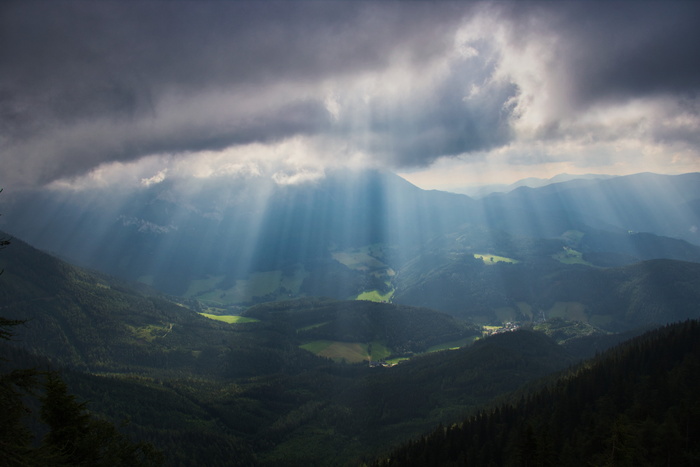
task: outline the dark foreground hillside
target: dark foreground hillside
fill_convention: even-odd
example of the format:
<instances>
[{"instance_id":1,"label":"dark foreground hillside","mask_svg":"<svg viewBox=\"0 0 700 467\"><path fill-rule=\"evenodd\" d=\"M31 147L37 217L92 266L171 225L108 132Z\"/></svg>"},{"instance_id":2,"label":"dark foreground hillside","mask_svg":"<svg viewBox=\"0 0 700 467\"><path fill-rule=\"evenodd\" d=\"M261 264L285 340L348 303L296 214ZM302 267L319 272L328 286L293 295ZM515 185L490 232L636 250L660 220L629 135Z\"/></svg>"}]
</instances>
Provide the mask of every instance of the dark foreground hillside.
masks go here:
<instances>
[{"instance_id":1,"label":"dark foreground hillside","mask_svg":"<svg viewBox=\"0 0 700 467\"><path fill-rule=\"evenodd\" d=\"M394 450L390 455L374 462L373 466L461 466L466 465L493 466L574 466L589 465L612 466L700 466L700 403L697 395L700 384L700 324L696 321L688 321L651 332L630 341L577 368L554 384L513 404L503 405L491 411L486 411L448 428L440 427L430 434Z\"/></svg>"},{"instance_id":2,"label":"dark foreground hillside","mask_svg":"<svg viewBox=\"0 0 700 467\"><path fill-rule=\"evenodd\" d=\"M483 339L470 347L424 355L390 368L344 363L317 356L301 347L308 341L332 340L339 344L365 344L395 352L419 352L433 344L473 338L474 328L446 315L429 310L389 304L308 299L257 306L249 309L249 317L258 320L235 325L212 320L152 292L76 268L36 250L16 239L0 256L0 265L5 271L0 282L0 317L28 321L14 330L12 342L0 342L0 375L29 368L59 371L69 391L96 419L109 421L131 440L150 443L163 454L166 465L247 466L251 465L356 466L361 458L371 459L386 447L417 435L441 423L451 423L523 384L570 365L571 357L544 334L515 332ZM37 405L22 421L36 440L44 434Z\"/></svg>"},{"instance_id":3,"label":"dark foreground hillside","mask_svg":"<svg viewBox=\"0 0 700 467\"><path fill-rule=\"evenodd\" d=\"M249 466L354 466L441 424L448 426L536 380L568 367L585 353L581 347L603 349L614 336L560 318L536 325L548 334L523 330L494 335L461 349L414 356L426 350L463 345L474 338L475 327L435 311L394 304L307 298L249 307L243 322L230 324L201 317L196 303L183 306L144 287L137 287L68 265L15 239L0 257L0 317L28 322L15 328L12 343L0 343L0 373L30 368L58 370L69 391L98 419L112 423L130 440L150 443L163 454L166 465ZM575 293L577 283L596 283L600 292L585 303L617 303L616 313L634 316L696 316L695 296L699 274L696 264L662 260L600 271L581 266L554 274L552 293ZM551 414L528 417L537 451L551 443L569 445L564 454L548 450L539 459L568 460L569 452L606 452L607 426L613 426L618 417L609 402L577 402L559 409L556 421ZM651 388L639 396L623 394L624 401L651 398L661 401L651 383L673 371L624 373L635 366L625 363L609 369L603 381L627 391L630 385ZM528 430L517 418L502 418L493 422L497 428L508 423L507 432L478 442L504 454L493 462L519 460L519 430ZM356 348L366 352L359 364L317 353L322 343L347 352ZM577 426L566 410L584 413L602 427L584 428L596 436L578 434L577 428L555 425L562 421ZM369 365L367 361L413 354L410 360L389 368ZM44 436L34 423L40 415L35 406L25 425L37 440ZM553 388L546 400L533 398L532 406L557 407ZM673 433L651 431L642 436L665 436L673 442ZM663 427L667 416L663 410L652 422ZM598 420L598 404L613 414ZM640 422L624 412L634 430ZM498 412L498 417L510 417L511 408ZM482 454L467 454L479 465ZM542 427L557 426L555 435ZM570 430L573 442L561 437ZM490 271L502 271L497 264Z\"/></svg>"}]
</instances>

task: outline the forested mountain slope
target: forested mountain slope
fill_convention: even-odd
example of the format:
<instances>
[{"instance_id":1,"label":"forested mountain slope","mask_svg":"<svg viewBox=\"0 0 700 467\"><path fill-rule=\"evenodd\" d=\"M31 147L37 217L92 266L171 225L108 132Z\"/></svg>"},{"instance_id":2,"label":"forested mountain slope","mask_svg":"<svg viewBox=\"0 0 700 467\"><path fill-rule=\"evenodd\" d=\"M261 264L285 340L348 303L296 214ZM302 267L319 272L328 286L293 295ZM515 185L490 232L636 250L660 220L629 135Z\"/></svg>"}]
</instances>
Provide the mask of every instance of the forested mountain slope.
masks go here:
<instances>
[{"instance_id":1,"label":"forested mountain slope","mask_svg":"<svg viewBox=\"0 0 700 467\"><path fill-rule=\"evenodd\" d=\"M121 429L137 439L151 442L165 453L167 465L190 464L205 460L208 465L334 465L354 465L359 458L371 456L388 443L398 442L438 423L452 421L486 401L570 363L572 358L545 335L524 333L496 336L464 349L434 353L390 368L370 368L367 362L351 365L321 358L300 347L309 340L330 339L350 345L368 344L394 352L414 353L440 342L472 338L476 328L431 310L371 302L338 302L326 299L306 299L251 307L247 317L258 321L233 325L209 319L152 292L71 266L16 240L0 256L5 271L0 282L1 316L29 320L17 329L16 342L0 345L0 349L10 368L59 369L73 394L86 401L92 413L119 424L126 419L131 422Z\"/></svg>"},{"instance_id":2,"label":"forested mountain slope","mask_svg":"<svg viewBox=\"0 0 700 467\"><path fill-rule=\"evenodd\" d=\"M112 278L77 268L37 250L17 239L13 239L11 247L6 249L0 257L0 264L5 269L0 286L1 314L7 318L28 321L17 330L19 345L36 353L51 358L56 364L94 371L117 372L138 372L157 368L165 372L183 371L210 373L219 367L215 357L199 359L198 355L205 354L218 355L222 340L231 336L231 330L219 323L209 320L146 289L124 283Z\"/></svg>"},{"instance_id":3,"label":"forested mountain slope","mask_svg":"<svg viewBox=\"0 0 700 467\"><path fill-rule=\"evenodd\" d=\"M700 316L700 263L661 259L641 262L615 268L597 268L582 264L565 264L552 260L513 263L501 262L489 265L467 253L454 253L430 257L425 261L408 264L397 273L394 302L428 307L480 322L502 322L504 316L510 316L510 320L525 321L558 317L586 322L607 331L621 332L648 325L658 325Z\"/></svg>"},{"instance_id":4,"label":"forested mountain slope","mask_svg":"<svg viewBox=\"0 0 700 467\"><path fill-rule=\"evenodd\" d=\"M384 288L383 282L391 282L391 274L378 280L377 265L388 271L403 268L409 261L431 252L435 240L465 236L478 253L492 253L521 260L537 259L533 246L547 258L562 252L562 247L571 248L591 265L619 266L643 260L664 258L700 262L700 218L696 207L700 196L700 173L677 175L640 174L599 180L572 180L535 189L523 187L507 194L497 194L478 200L451 193L422 190L391 173L372 171L329 171L323 179L294 186L281 186L263 179L190 183L184 191L166 181L126 194L95 190L87 193L53 192L49 194L5 193L0 201L0 226L41 248L52 251L80 265L152 285L163 292L245 306L272 300L309 296L330 296L337 299L352 299L365 292ZM364 254L371 246L381 245L382 253L366 264L359 265L338 258Z\"/></svg>"},{"instance_id":5,"label":"forested mountain slope","mask_svg":"<svg viewBox=\"0 0 700 467\"><path fill-rule=\"evenodd\" d=\"M555 383L512 404L507 404L471 417L460 424L437 430L398 449L372 464L376 466L441 466L474 465L550 465L569 466L592 465L664 465L685 466L698 465L700 450L696 441L700 435L700 407L697 400L697 391L700 386L700 325L696 320L668 326L625 343L574 369Z\"/></svg>"}]
</instances>

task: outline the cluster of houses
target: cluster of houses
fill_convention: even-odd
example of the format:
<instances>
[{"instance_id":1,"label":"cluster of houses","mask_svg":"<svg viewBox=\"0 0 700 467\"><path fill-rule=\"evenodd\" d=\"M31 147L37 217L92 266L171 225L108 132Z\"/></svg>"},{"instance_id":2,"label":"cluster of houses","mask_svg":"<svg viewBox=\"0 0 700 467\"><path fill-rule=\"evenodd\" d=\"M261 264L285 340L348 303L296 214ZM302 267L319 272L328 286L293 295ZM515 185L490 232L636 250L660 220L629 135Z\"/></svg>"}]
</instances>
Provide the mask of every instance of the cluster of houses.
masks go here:
<instances>
[{"instance_id":1,"label":"cluster of houses","mask_svg":"<svg viewBox=\"0 0 700 467\"><path fill-rule=\"evenodd\" d=\"M388 363L384 361L375 361L369 360L369 367L371 368L384 367L392 367L398 364L396 363Z\"/></svg>"},{"instance_id":2,"label":"cluster of houses","mask_svg":"<svg viewBox=\"0 0 700 467\"><path fill-rule=\"evenodd\" d=\"M495 329L485 329L484 332L485 335L492 335L510 332L517 330L521 328L522 324L518 322L506 322L502 327Z\"/></svg>"}]
</instances>

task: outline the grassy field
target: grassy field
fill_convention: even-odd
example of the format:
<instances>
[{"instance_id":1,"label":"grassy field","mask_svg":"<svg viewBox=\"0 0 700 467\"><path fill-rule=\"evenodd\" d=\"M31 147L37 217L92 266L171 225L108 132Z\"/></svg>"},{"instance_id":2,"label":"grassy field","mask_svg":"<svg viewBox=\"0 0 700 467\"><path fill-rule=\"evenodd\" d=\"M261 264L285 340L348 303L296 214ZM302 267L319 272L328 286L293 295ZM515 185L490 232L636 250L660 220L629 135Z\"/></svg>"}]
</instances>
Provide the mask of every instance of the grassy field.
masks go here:
<instances>
[{"instance_id":1,"label":"grassy field","mask_svg":"<svg viewBox=\"0 0 700 467\"><path fill-rule=\"evenodd\" d=\"M200 313L200 315L207 317L207 318L231 324L258 322L259 320L252 318L245 317L236 315L217 315L206 313Z\"/></svg>"},{"instance_id":2,"label":"grassy field","mask_svg":"<svg viewBox=\"0 0 700 467\"><path fill-rule=\"evenodd\" d=\"M552 255L553 259L565 264L581 264L591 266L593 266L588 262L582 259L582 253L573 249L564 246L563 251L556 254Z\"/></svg>"},{"instance_id":3,"label":"grassy field","mask_svg":"<svg viewBox=\"0 0 700 467\"><path fill-rule=\"evenodd\" d=\"M390 302L392 297L394 293L393 289L387 293L382 295L379 291L375 290L363 292L356 297L356 300L364 300L376 302L386 302L386 303Z\"/></svg>"},{"instance_id":4,"label":"grassy field","mask_svg":"<svg viewBox=\"0 0 700 467\"><path fill-rule=\"evenodd\" d=\"M363 343L342 342L338 341L319 340L307 343L300 346L300 347L317 355L339 361L344 360L349 363L356 363L364 361L372 360L376 361L384 359L390 355L391 351L381 343L377 342L373 342L369 344Z\"/></svg>"},{"instance_id":5,"label":"grassy field","mask_svg":"<svg viewBox=\"0 0 700 467\"><path fill-rule=\"evenodd\" d=\"M495 264L500 262L509 263L518 263L518 261L514 259L496 255L488 254L474 254L474 257L478 259L482 259L485 265L490 265Z\"/></svg>"},{"instance_id":6,"label":"grassy field","mask_svg":"<svg viewBox=\"0 0 700 467\"><path fill-rule=\"evenodd\" d=\"M374 244L355 249L342 251L337 251L332 253L332 257L337 261L351 269L368 273L383 281L390 287L393 276L397 273L381 260L384 256L383 246L379 244ZM355 299L377 302L390 302L394 292L393 288L391 291L383 294L376 290L366 290L359 294Z\"/></svg>"},{"instance_id":7,"label":"grassy field","mask_svg":"<svg viewBox=\"0 0 700 467\"><path fill-rule=\"evenodd\" d=\"M502 326L487 325L483 325L485 326L482 326L482 335L486 335L492 332L502 328Z\"/></svg>"}]
</instances>

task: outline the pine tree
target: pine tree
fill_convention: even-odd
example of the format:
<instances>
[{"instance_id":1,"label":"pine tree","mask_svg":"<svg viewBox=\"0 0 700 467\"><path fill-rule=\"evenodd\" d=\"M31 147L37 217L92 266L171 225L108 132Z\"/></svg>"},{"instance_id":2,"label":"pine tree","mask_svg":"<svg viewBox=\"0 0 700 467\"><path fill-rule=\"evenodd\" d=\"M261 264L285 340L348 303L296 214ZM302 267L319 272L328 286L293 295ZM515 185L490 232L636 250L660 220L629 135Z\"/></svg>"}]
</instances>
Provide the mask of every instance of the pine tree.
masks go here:
<instances>
[{"instance_id":1,"label":"pine tree","mask_svg":"<svg viewBox=\"0 0 700 467\"><path fill-rule=\"evenodd\" d=\"M55 374L48 374L45 386L45 394L42 399L41 418L49 426L50 430L43 440L43 446L56 455L61 465L80 466L130 466L140 466L161 465L163 456L145 443L133 444L117 431L114 425L103 420L93 418L86 410L86 404L78 402L75 396L68 393L66 384Z\"/></svg>"}]
</instances>

